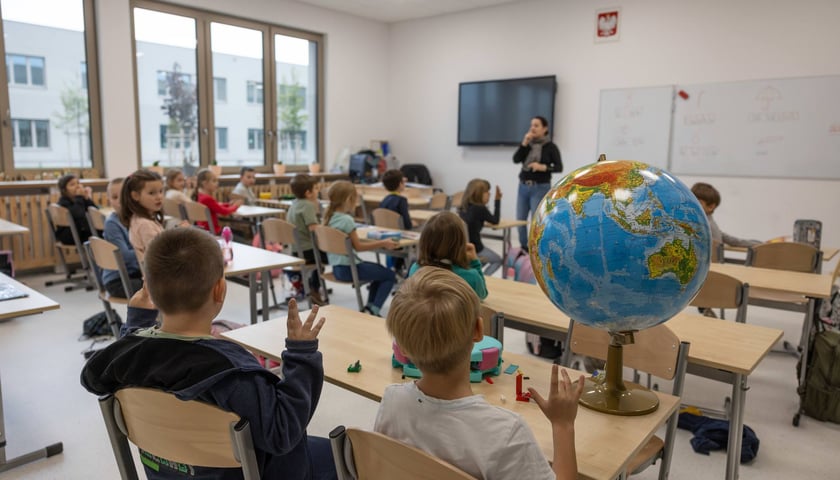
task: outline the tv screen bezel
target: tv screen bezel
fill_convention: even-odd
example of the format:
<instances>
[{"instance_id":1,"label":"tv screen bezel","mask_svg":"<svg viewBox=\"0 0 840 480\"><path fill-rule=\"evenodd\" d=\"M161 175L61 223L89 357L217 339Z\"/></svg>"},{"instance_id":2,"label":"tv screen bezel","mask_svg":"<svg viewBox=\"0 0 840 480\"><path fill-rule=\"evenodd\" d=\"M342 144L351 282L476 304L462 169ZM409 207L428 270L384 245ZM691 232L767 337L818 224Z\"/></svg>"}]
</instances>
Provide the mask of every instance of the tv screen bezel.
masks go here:
<instances>
[{"instance_id":1,"label":"tv screen bezel","mask_svg":"<svg viewBox=\"0 0 840 480\"><path fill-rule=\"evenodd\" d=\"M553 137L552 133L554 125L555 108L557 89L557 79L556 75L544 75L540 76L487 80L464 82L458 83L458 121L457 146L515 146L520 144L520 141L512 142L475 142L463 143L461 140L461 133L462 125L461 120L462 96L462 86L467 85L473 85L485 83L499 83L516 82L528 80L532 80L553 79L553 84L552 97L550 118L547 119L549 123L549 137ZM527 127L523 126L523 135Z\"/></svg>"}]
</instances>

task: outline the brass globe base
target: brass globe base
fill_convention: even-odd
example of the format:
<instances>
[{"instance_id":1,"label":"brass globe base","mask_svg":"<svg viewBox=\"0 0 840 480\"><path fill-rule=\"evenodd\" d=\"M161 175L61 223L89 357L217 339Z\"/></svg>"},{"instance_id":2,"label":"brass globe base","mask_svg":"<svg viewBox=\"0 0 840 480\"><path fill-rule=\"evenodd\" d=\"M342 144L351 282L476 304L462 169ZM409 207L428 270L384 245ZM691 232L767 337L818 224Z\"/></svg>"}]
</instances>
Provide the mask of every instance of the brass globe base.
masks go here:
<instances>
[{"instance_id":1,"label":"brass globe base","mask_svg":"<svg viewBox=\"0 0 840 480\"><path fill-rule=\"evenodd\" d=\"M632 387L620 390L611 388L605 384L598 385L588 379L579 402L586 407L604 413L616 415L629 416L645 415L654 411L658 408L659 400L655 394L641 387Z\"/></svg>"},{"instance_id":2,"label":"brass globe base","mask_svg":"<svg viewBox=\"0 0 840 480\"><path fill-rule=\"evenodd\" d=\"M608 350L605 379L604 383L597 383L591 380L587 380L580 402L585 407L608 414L631 416L645 415L658 409L659 401L656 395L643 387L633 384L629 386L625 385L622 378L623 366L623 344L633 344L633 332L610 332L611 340Z\"/></svg>"}]
</instances>

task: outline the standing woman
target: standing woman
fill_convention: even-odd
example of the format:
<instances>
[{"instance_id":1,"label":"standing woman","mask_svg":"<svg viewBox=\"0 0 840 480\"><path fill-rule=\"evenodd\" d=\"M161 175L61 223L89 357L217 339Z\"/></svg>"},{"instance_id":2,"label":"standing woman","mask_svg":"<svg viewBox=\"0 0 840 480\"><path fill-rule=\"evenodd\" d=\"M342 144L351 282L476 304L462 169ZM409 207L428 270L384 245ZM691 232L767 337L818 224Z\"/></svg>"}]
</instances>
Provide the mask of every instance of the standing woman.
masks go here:
<instances>
[{"instance_id":1,"label":"standing woman","mask_svg":"<svg viewBox=\"0 0 840 480\"><path fill-rule=\"evenodd\" d=\"M549 126L548 122L544 117L536 116L531 119L530 127L513 157L513 162L523 164L519 176L520 183L518 188L516 220L528 220L529 213L533 216L539 203L548 192L551 185L551 173L562 171L562 163L559 148L548 138ZM527 251L528 240L527 226L519 226L518 231L520 246Z\"/></svg>"}]
</instances>

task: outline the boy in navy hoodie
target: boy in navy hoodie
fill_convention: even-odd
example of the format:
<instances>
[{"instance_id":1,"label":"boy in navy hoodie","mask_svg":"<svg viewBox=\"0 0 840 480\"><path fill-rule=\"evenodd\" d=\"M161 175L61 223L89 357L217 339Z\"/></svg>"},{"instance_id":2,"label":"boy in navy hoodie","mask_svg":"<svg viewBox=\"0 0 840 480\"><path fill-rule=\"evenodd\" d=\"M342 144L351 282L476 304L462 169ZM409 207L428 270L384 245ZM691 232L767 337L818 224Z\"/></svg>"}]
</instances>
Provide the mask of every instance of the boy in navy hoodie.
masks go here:
<instances>
[{"instance_id":1,"label":"boy in navy hoodie","mask_svg":"<svg viewBox=\"0 0 840 480\"><path fill-rule=\"evenodd\" d=\"M289 304L286 349L283 353L283 379L260 366L255 357L237 344L212 337L210 333L211 322L221 310L226 292L222 254L216 240L205 232L194 229L180 228L162 232L150 245L145 258L147 286L136 293L129 303L128 324L152 324L158 308L162 314L161 326L137 329L91 357L82 371L81 383L89 391L98 395L110 394L124 387L147 387L172 393L182 400L199 400L232 412L249 421L262 478L307 479L334 479L336 475L328 439L307 436L306 428L317 406L323 383L323 365L316 338L326 319L316 321L317 307L301 323L294 299ZM144 468L149 479L199 478L204 479L242 479L241 470L178 465L142 451Z\"/></svg>"}]
</instances>

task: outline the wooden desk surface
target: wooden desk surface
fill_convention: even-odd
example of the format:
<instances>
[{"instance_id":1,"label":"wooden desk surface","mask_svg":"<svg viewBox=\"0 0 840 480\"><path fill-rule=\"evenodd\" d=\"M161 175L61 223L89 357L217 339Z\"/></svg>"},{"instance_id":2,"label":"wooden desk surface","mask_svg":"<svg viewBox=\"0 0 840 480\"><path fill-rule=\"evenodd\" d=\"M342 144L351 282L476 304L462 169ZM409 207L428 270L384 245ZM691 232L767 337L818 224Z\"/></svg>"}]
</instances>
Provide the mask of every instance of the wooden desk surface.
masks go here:
<instances>
[{"instance_id":1,"label":"wooden desk surface","mask_svg":"<svg viewBox=\"0 0 840 480\"><path fill-rule=\"evenodd\" d=\"M749 375L783 334L782 330L715 319L699 315L680 313L666 323L676 333L681 340L690 342L689 363L711 367L731 372ZM552 304L537 285L490 277L486 277L486 283L489 294L484 303L498 312L504 313L504 317L513 319L530 325L568 333L570 319Z\"/></svg>"},{"instance_id":2,"label":"wooden desk surface","mask_svg":"<svg viewBox=\"0 0 840 480\"><path fill-rule=\"evenodd\" d=\"M507 219L501 218L498 224L494 224L486 223L484 227L496 230L519 227L527 225L528 222L524 220ZM430 218L440 212L439 210L417 209L411 209L409 212L411 218L421 223L427 222Z\"/></svg>"},{"instance_id":3,"label":"wooden desk surface","mask_svg":"<svg viewBox=\"0 0 840 480\"><path fill-rule=\"evenodd\" d=\"M27 228L18 224L2 219L0 219L0 236L27 234L31 231Z\"/></svg>"},{"instance_id":4,"label":"wooden desk surface","mask_svg":"<svg viewBox=\"0 0 840 480\"><path fill-rule=\"evenodd\" d=\"M233 250L233 263L225 268L225 276L234 276L259 271L282 268L287 266L300 265L304 264L305 260L300 258L270 251L250 246L236 242L232 242Z\"/></svg>"},{"instance_id":5,"label":"wooden desk surface","mask_svg":"<svg viewBox=\"0 0 840 480\"><path fill-rule=\"evenodd\" d=\"M840 248L832 247L821 247L821 251L823 255L823 261L825 262L829 261L835 257L840 250ZM748 247L741 247L726 245L724 245L724 250L726 251L746 253L748 251Z\"/></svg>"},{"instance_id":6,"label":"wooden desk surface","mask_svg":"<svg viewBox=\"0 0 840 480\"><path fill-rule=\"evenodd\" d=\"M362 227L357 227L356 231L358 236L361 241L373 241L372 239L368 239L367 236L368 232L375 231L388 231L401 232L403 235L399 242L399 246L403 248L415 246L419 243L420 232L409 231L393 229L383 227L369 226Z\"/></svg>"},{"instance_id":7,"label":"wooden desk surface","mask_svg":"<svg viewBox=\"0 0 840 480\"><path fill-rule=\"evenodd\" d=\"M231 215L242 218L248 218L271 217L281 215L285 213L284 209L252 205L242 205Z\"/></svg>"},{"instance_id":8,"label":"wooden desk surface","mask_svg":"<svg viewBox=\"0 0 840 480\"><path fill-rule=\"evenodd\" d=\"M430 197L422 196L406 196L407 201L410 208L420 208L429 206L431 199ZM367 203L378 205L389 194L386 192L365 192L362 196L363 200Z\"/></svg>"},{"instance_id":9,"label":"wooden desk surface","mask_svg":"<svg viewBox=\"0 0 840 480\"><path fill-rule=\"evenodd\" d=\"M383 319L337 306L321 307L319 314L328 319L320 335L320 350L323 354L325 377L327 381L371 399L379 401L385 388L391 384L404 382L400 369L391 368L391 339L386 330ZM576 444L579 473L582 478L609 479L616 478L627 462L677 407L679 398L657 392L660 402L659 410L649 415L632 417L611 416L579 407L576 423ZM515 376L504 374L493 378L494 385L483 382L472 385L474 393L484 395L489 403L514 411L522 416L533 431L547 459L552 457L551 427L536 404L515 401ZM285 319L278 319L223 333L226 337L258 353L278 360L285 344ZM530 379L525 386L532 386L542 393L548 391L550 364L537 358L504 352L505 366L514 362ZM363 369L358 373L347 373L347 367L359 359ZM574 379L581 374L570 371ZM506 402L501 402L501 395L506 396Z\"/></svg>"},{"instance_id":10,"label":"wooden desk surface","mask_svg":"<svg viewBox=\"0 0 840 480\"><path fill-rule=\"evenodd\" d=\"M57 302L4 274L0 273L0 283L8 284L19 290L28 294L27 297L9 300L0 301L0 320L39 313L60 308L60 306Z\"/></svg>"},{"instance_id":11,"label":"wooden desk surface","mask_svg":"<svg viewBox=\"0 0 840 480\"><path fill-rule=\"evenodd\" d=\"M833 279L831 274L818 274L795 272L783 270L767 269L727 263L711 263L711 270L729 275L754 287L770 290L777 290L781 292L801 295L814 298L826 298L830 296Z\"/></svg>"}]
</instances>

